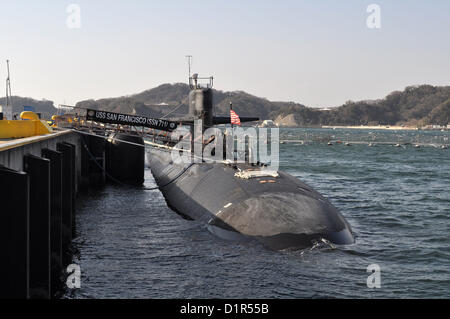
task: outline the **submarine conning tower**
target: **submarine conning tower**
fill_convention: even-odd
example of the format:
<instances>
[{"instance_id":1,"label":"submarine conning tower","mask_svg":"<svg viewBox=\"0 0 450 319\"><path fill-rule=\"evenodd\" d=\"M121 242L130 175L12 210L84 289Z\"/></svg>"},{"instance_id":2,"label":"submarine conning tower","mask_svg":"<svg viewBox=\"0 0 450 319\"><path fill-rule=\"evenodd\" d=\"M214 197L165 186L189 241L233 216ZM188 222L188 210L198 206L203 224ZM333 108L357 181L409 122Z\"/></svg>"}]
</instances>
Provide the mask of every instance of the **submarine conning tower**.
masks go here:
<instances>
[{"instance_id":1,"label":"submarine conning tower","mask_svg":"<svg viewBox=\"0 0 450 319\"><path fill-rule=\"evenodd\" d=\"M212 127L214 123L213 106L213 93L212 89L213 83L213 77L205 78L199 78L197 73L190 77L190 86L191 90L189 94L189 116L196 120L202 120L202 132L204 132L208 127ZM210 81L206 84L200 84L199 80L207 80Z\"/></svg>"},{"instance_id":2,"label":"submarine conning tower","mask_svg":"<svg viewBox=\"0 0 450 319\"><path fill-rule=\"evenodd\" d=\"M208 77L198 77L197 72L189 78L189 85L191 90L188 97L189 109L189 114L186 116L177 120L191 126L191 136L196 137L204 134L207 129L219 124L230 124L232 119L228 116L214 116L213 83L214 78L212 76ZM258 121L259 117L254 117L240 116L240 122L249 122ZM194 149L194 144L199 142L192 139L192 144L191 148Z\"/></svg>"}]
</instances>

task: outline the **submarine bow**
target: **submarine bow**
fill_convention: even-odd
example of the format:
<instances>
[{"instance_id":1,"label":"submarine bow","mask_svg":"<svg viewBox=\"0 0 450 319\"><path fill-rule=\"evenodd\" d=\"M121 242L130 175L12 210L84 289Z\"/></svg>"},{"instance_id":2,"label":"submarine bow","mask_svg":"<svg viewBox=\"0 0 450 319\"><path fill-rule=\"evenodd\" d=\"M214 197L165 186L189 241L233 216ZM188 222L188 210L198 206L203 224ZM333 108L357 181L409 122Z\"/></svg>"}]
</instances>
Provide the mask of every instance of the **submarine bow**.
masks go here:
<instances>
[{"instance_id":1,"label":"submarine bow","mask_svg":"<svg viewBox=\"0 0 450 319\"><path fill-rule=\"evenodd\" d=\"M315 241L325 239L335 244L350 244L354 242L350 226L334 206L325 198L309 186L289 174L279 171L277 177L262 177L247 179L236 177L236 172L251 168L245 164L235 166L219 163L204 163L185 165L178 165L171 163L170 151L149 148L147 157L154 177L170 208L185 218L203 221L208 225L256 239L269 247L277 250L292 247L304 248L310 246Z\"/></svg>"}]
</instances>

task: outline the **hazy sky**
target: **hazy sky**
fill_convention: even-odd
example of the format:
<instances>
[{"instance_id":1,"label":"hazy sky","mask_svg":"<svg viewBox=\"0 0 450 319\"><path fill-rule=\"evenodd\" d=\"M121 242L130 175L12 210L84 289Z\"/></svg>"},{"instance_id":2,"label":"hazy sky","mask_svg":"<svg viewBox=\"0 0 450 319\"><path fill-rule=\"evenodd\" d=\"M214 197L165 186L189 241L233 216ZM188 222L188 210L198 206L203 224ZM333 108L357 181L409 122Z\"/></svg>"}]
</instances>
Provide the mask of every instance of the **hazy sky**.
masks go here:
<instances>
[{"instance_id":1,"label":"hazy sky","mask_svg":"<svg viewBox=\"0 0 450 319\"><path fill-rule=\"evenodd\" d=\"M140 92L163 83L187 82L187 66L185 55L194 55L193 70L201 75L215 77L215 88L222 90L242 90L272 100L295 101L311 106L337 106L350 99L355 100L380 98L392 91L416 84L450 85L450 0L391 1L335 0L286 1L238 0L177 1L163 0L156 1L72 0L12 1L0 0L0 87L3 94L6 75L6 58L11 60L13 95L51 99L57 103L73 104L83 99L121 96ZM381 9L381 29L368 29L366 22L369 15L366 11L369 4L378 4ZM81 29L67 28L67 6L74 3L81 8Z\"/></svg>"}]
</instances>

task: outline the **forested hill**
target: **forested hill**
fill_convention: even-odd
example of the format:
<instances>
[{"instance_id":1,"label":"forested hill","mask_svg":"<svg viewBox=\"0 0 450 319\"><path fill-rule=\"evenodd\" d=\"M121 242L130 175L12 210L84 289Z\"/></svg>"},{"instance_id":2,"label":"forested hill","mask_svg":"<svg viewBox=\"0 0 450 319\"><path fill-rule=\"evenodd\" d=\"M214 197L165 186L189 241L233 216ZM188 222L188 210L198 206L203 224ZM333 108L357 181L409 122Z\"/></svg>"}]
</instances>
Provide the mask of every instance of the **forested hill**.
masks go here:
<instances>
[{"instance_id":1,"label":"forested hill","mask_svg":"<svg viewBox=\"0 0 450 319\"><path fill-rule=\"evenodd\" d=\"M389 125L400 124L415 126L421 126L429 124L445 125L450 124L450 86L438 87L426 85L408 87L403 91L397 91L393 92L383 99L372 101L363 101L357 102L349 101L343 105L329 110L319 110L311 108L283 107L271 115L280 123L289 122L294 126L323 125L370 125L385 124Z\"/></svg>"},{"instance_id":2,"label":"forested hill","mask_svg":"<svg viewBox=\"0 0 450 319\"><path fill-rule=\"evenodd\" d=\"M174 84L164 84L141 93L123 97L102 99L98 100L88 100L77 103L76 106L86 108L95 108L119 112L135 114L139 114L158 117L175 110L171 115L175 117L188 113L188 95L190 90L188 85L180 83ZM232 100L234 109L240 116L257 116L263 119L269 119L272 112L280 109L280 104L276 102L271 102L266 99L254 96L242 91L226 92L218 90L214 90L214 103L216 115L229 115L229 104ZM302 106L300 104L295 105Z\"/></svg>"},{"instance_id":3,"label":"forested hill","mask_svg":"<svg viewBox=\"0 0 450 319\"><path fill-rule=\"evenodd\" d=\"M405 90L393 92L383 99L372 101L348 102L341 106L325 110L307 107L301 104L290 102L275 102L249 94L243 91L225 92L218 90L214 90L214 100L216 115L226 115L229 111L229 102L233 100L233 108L241 116L257 116L261 119L271 119L282 125L293 126L348 125L368 125L383 124L392 125L397 124L418 125L435 124L444 125L450 122L450 86L440 87L428 85L409 86ZM174 116L186 114L188 110L187 99L189 88L186 84L176 83L178 84L165 84L141 93L124 97L84 101L77 104L77 106L103 109L125 113L140 114L151 116L162 116L175 109Z\"/></svg>"},{"instance_id":4,"label":"forested hill","mask_svg":"<svg viewBox=\"0 0 450 319\"><path fill-rule=\"evenodd\" d=\"M24 110L24 106L31 106L35 108L36 112L41 113L42 117L47 119L57 112L53 101L45 100L36 100L31 98L27 98L15 96L12 96L13 108L13 113L17 113L19 114ZM0 105L6 105L6 98L1 96L0 101Z\"/></svg>"},{"instance_id":5,"label":"forested hill","mask_svg":"<svg viewBox=\"0 0 450 319\"><path fill-rule=\"evenodd\" d=\"M343 105L325 110L307 107L301 104L292 102L275 102L240 91L226 92L214 89L214 102L216 115L229 115L229 102L233 101L233 108L240 116L256 116L263 120L268 119L275 120L278 124L288 126L354 125L375 125L380 124L391 125L400 124L421 126L431 124L443 125L450 124L450 86L441 86L422 85L418 86L410 86L401 91L396 91L379 100L353 102L349 101ZM79 107L101 109L115 112L160 117L172 112L170 116L176 117L186 114L188 110L188 99L189 88L187 84L178 83L174 84L164 84L137 94L120 97L81 101L75 105ZM53 102L45 100L40 101L29 98L13 97L14 107L14 112L19 113L23 110L23 106L33 106L47 118L56 112ZM5 105L5 98L0 98L0 105Z\"/></svg>"}]
</instances>

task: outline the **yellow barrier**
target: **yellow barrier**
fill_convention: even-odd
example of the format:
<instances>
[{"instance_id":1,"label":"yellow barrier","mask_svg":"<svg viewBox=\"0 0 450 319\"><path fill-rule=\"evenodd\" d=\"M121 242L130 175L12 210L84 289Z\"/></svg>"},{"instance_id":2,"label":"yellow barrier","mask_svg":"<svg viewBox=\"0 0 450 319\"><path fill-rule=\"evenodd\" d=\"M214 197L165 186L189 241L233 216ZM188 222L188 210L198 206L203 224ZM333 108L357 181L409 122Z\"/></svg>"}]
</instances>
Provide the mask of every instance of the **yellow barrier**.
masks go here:
<instances>
[{"instance_id":1,"label":"yellow barrier","mask_svg":"<svg viewBox=\"0 0 450 319\"><path fill-rule=\"evenodd\" d=\"M20 114L20 118L26 120L39 120L39 116L35 113L31 111L25 111Z\"/></svg>"},{"instance_id":2,"label":"yellow barrier","mask_svg":"<svg viewBox=\"0 0 450 319\"><path fill-rule=\"evenodd\" d=\"M19 138L35 136L47 134L54 132L49 125L43 120L0 120L0 139L13 138Z\"/></svg>"}]
</instances>

